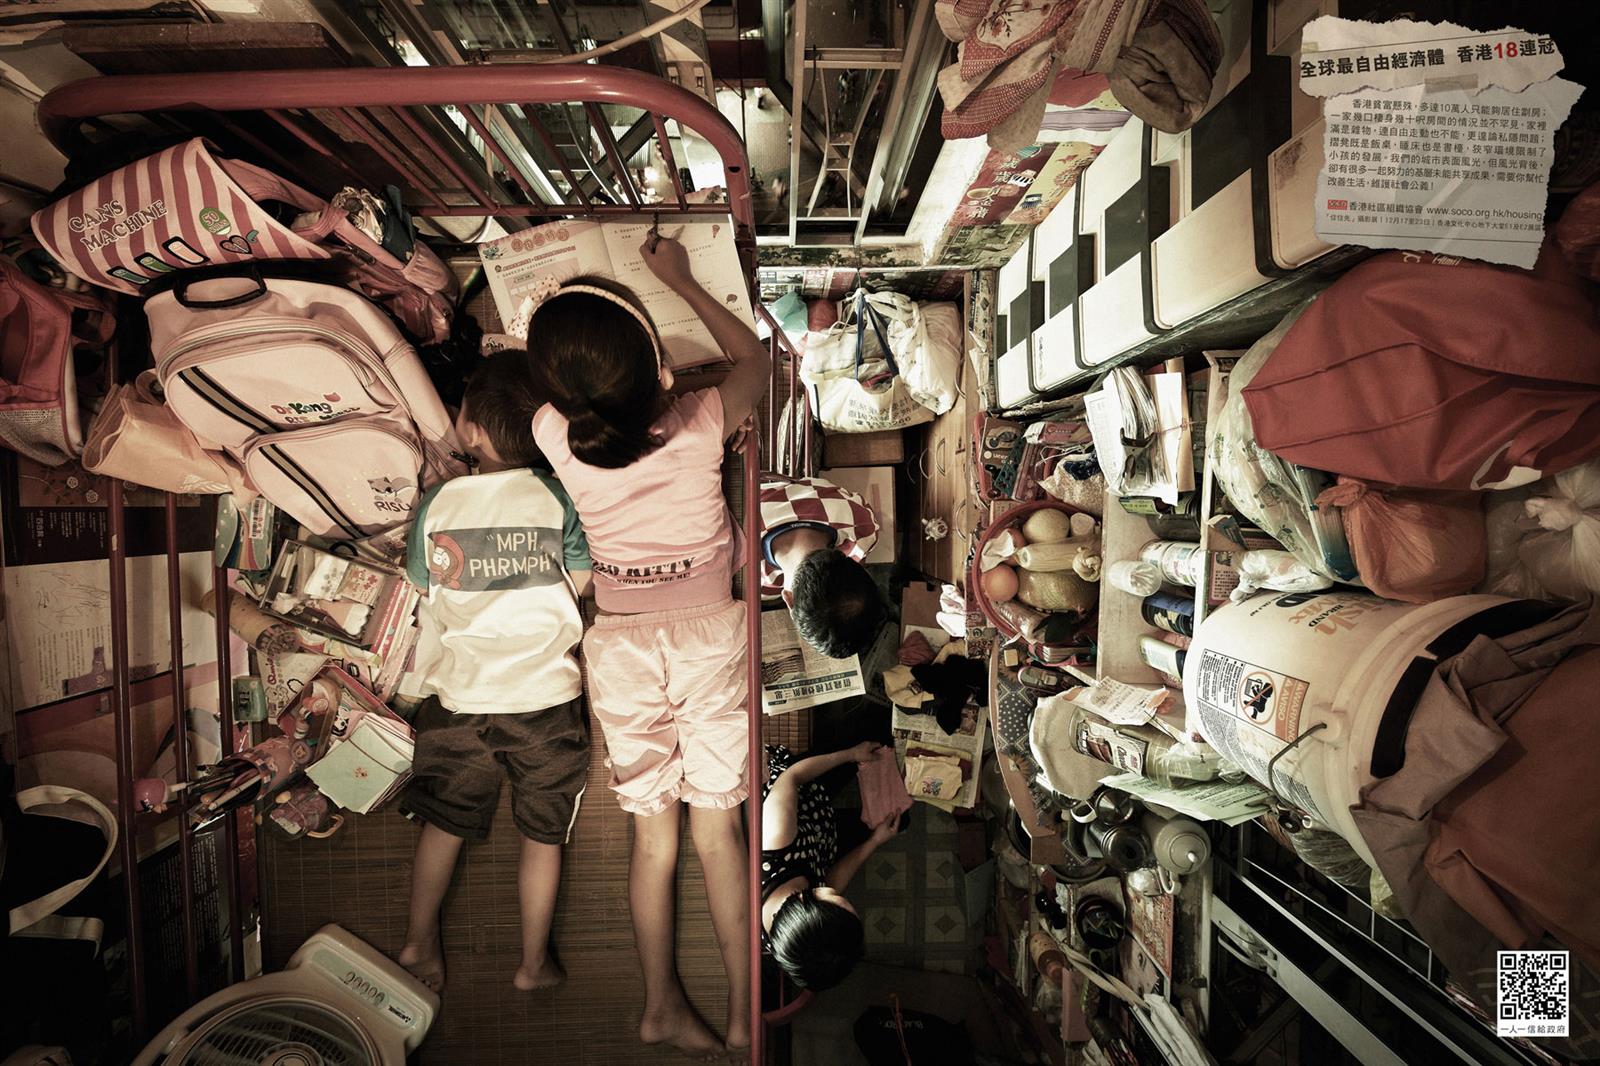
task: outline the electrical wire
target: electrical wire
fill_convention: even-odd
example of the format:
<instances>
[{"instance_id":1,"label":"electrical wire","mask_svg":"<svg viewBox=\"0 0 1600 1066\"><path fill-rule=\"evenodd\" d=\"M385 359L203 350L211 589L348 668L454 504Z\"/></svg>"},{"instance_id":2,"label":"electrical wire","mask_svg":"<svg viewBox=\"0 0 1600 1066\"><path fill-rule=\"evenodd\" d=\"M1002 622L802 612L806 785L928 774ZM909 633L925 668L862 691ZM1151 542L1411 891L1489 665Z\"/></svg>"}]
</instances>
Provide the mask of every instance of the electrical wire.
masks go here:
<instances>
[{"instance_id":1,"label":"electrical wire","mask_svg":"<svg viewBox=\"0 0 1600 1066\"><path fill-rule=\"evenodd\" d=\"M687 6L638 30L600 46L581 52L538 60L543 63L558 64L580 63L616 52L637 42L656 35L696 13L709 4L711 0L692 0Z\"/></svg>"}]
</instances>

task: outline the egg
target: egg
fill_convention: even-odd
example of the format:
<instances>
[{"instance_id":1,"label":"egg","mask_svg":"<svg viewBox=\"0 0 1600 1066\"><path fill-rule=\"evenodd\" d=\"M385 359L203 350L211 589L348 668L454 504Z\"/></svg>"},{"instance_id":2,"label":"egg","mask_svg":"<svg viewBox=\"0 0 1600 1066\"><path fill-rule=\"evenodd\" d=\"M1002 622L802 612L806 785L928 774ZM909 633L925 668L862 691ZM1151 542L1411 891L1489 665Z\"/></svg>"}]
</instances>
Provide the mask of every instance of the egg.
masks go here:
<instances>
[{"instance_id":1,"label":"egg","mask_svg":"<svg viewBox=\"0 0 1600 1066\"><path fill-rule=\"evenodd\" d=\"M1011 600L1018 593L1019 579L1015 570L1007 565L1001 564L982 574L981 583L985 595L991 603L1001 603Z\"/></svg>"}]
</instances>

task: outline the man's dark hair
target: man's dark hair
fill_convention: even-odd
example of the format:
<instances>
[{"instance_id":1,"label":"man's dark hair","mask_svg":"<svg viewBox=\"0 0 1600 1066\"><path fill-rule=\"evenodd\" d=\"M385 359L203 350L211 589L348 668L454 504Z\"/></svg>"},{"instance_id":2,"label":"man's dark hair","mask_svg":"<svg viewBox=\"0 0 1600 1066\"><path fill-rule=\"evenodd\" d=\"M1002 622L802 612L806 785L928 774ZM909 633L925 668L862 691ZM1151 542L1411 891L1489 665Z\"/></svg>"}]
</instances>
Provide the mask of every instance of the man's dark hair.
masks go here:
<instances>
[{"instance_id":1,"label":"man's dark hair","mask_svg":"<svg viewBox=\"0 0 1600 1066\"><path fill-rule=\"evenodd\" d=\"M797 567L791 587L793 601L792 614L798 634L818 651L833 658L845 658L863 651L873 645L886 613L876 584L864 566L836 549L822 549L807 555Z\"/></svg>"},{"instance_id":2,"label":"man's dark hair","mask_svg":"<svg viewBox=\"0 0 1600 1066\"><path fill-rule=\"evenodd\" d=\"M835 986L847 976L864 954L864 929L859 916L844 907L817 897L811 888L794 892L783 902L774 916L769 936L775 961L788 977L801 988L819 991Z\"/></svg>"},{"instance_id":3,"label":"man's dark hair","mask_svg":"<svg viewBox=\"0 0 1600 1066\"><path fill-rule=\"evenodd\" d=\"M482 428L499 457L511 466L529 466L543 463L543 458L533 440L531 421L542 401L528 372L525 353L509 348L481 359L467 384L463 400L468 420Z\"/></svg>"}]
</instances>

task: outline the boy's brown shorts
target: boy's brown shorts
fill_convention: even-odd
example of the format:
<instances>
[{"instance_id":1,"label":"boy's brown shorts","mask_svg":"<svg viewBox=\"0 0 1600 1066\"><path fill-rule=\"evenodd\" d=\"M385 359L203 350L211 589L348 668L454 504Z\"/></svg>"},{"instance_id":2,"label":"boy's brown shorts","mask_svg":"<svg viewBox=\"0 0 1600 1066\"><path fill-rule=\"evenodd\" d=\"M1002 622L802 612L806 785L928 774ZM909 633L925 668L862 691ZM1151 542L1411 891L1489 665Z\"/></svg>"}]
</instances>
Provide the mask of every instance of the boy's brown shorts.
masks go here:
<instances>
[{"instance_id":1,"label":"boy's brown shorts","mask_svg":"<svg viewBox=\"0 0 1600 1066\"><path fill-rule=\"evenodd\" d=\"M511 780L513 818L521 834L535 842L560 845L569 840L589 770L588 720L581 698L537 711L496 714L456 714L429 696L417 714L413 775L400 801L401 810L456 836L480 841L488 836L504 778Z\"/></svg>"}]
</instances>

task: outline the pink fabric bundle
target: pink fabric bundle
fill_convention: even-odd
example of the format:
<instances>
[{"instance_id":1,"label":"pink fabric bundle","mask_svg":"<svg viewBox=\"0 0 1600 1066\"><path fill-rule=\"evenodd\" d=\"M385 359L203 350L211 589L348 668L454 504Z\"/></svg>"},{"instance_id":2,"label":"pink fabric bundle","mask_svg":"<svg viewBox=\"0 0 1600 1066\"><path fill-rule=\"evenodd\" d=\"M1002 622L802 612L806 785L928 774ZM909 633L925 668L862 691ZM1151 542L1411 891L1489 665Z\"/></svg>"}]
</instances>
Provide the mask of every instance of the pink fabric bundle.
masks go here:
<instances>
[{"instance_id":1,"label":"pink fabric bundle","mask_svg":"<svg viewBox=\"0 0 1600 1066\"><path fill-rule=\"evenodd\" d=\"M897 763L895 749L886 745L878 749L874 758L858 766L858 781L862 802L862 821L870 827L876 827L892 817L896 818L911 807L912 801Z\"/></svg>"},{"instance_id":2,"label":"pink fabric bundle","mask_svg":"<svg viewBox=\"0 0 1600 1066\"><path fill-rule=\"evenodd\" d=\"M1221 40L1208 9L1200 0L958 0L938 0L935 13L944 35L960 43L957 63L941 71L937 82L946 107L941 132L951 139L987 135L991 149L1008 154L1035 141L1056 76L1107 75L1118 102L1155 128L1174 133L1190 127L1204 109L1221 56Z\"/></svg>"},{"instance_id":3,"label":"pink fabric bundle","mask_svg":"<svg viewBox=\"0 0 1600 1066\"><path fill-rule=\"evenodd\" d=\"M899 650L899 661L902 666L910 667L932 662L935 657L935 652L925 635L917 631L911 631L903 640Z\"/></svg>"},{"instance_id":4,"label":"pink fabric bundle","mask_svg":"<svg viewBox=\"0 0 1600 1066\"><path fill-rule=\"evenodd\" d=\"M1596 183L1583 191L1571 202L1552 231L1555 241L1579 274L1592 280L1600 280L1600 183Z\"/></svg>"},{"instance_id":5,"label":"pink fabric bundle","mask_svg":"<svg viewBox=\"0 0 1600 1066\"><path fill-rule=\"evenodd\" d=\"M242 498L254 496L240 468L228 453L206 449L168 407L155 401L148 392L148 377L143 375L136 385L114 385L89 427L81 461L84 468L90 472L180 494L217 494L231 491Z\"/></svg>"}]
</instances>

